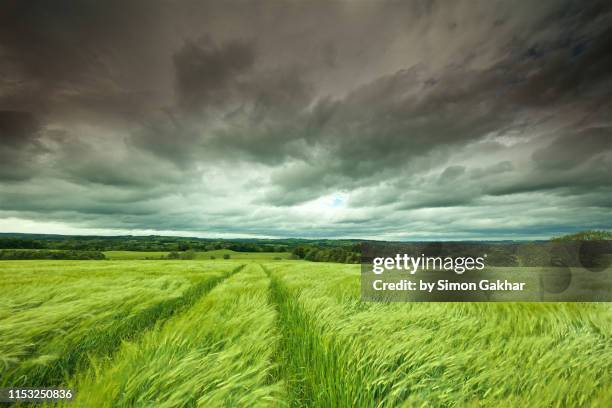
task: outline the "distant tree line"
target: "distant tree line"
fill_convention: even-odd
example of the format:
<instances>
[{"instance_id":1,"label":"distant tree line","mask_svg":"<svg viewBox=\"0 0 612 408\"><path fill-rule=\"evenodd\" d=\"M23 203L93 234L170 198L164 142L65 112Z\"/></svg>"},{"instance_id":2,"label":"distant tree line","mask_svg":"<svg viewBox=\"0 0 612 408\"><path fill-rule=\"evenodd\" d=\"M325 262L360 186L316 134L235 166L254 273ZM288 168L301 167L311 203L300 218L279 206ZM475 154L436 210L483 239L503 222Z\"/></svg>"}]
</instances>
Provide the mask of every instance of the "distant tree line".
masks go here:
<instances>
[{"instance_id":1,"label":"distant tree line","mask_svg":"<svg viewBox=\"0 0 612 408\"><path fill-rule=\"evenodd\" d=\"M612 232L608 231L596 230L588 230L575 233L552 238L551 241L555 242L572 241L607 241L612 240Z\"/></svg>"},{"instance_id":2,"label":"distant tree line","mask_svg":"<svg viewBox=\"0 0 612 408\"><path fill-rule=\"evenodd\" d=\"M61 260L101 260L106 259L105 255L99 251L86 251L64 250L36 250L38 249L28 250L2 249L0 252L0 260L36 260L40 259Z\"/></svg>"},{"instance_id":3,"label":"distant tree line","mask_svg":"<svg viewBox=\"0 0 612 408\"><path fill-rule=\"evenodd\" d=\"M228 249L238 252L290 252L291 246L282 242L246 242L218 240L217 241L193 238L167 237L91 237L85 236L81 237L66 236L62 237L42 238L0 237L0 249L40 249L86 251L114 251L112 250L151 252L170 252L175 251L179 252L194 251L200 252L205 251Z\"/></svg>"},{"instance_id":4,"label":"distant tree line","mask_svg":"<svg viewBox=\"0 0 612 408\"><path fill-rule=\"evenodd\" d=\"M374 243L364 250L364 258L368 259L381 256L390 257L404 253L419 256L447 258L475 257L484 257L486 266L503 267L532 267L563 266L582 266L607 265L612 253L612 240L602 238L608 236L604 233L593 234L591 231L557 238L549 241L519 242L421 242L399 243Z\"/></svg>"},{"instance_id":5,"label":"distant tree line","mask_svg":"<svg viewBox=\"0 0 612 408\"><path fill-rule=\"evenodd\" d=\"M168 252L166 259L195 259L198 252L227 249L238 252L292 252L293 258L317 262L359 263L361 258L361 241L354 240L258 239L241 239L231 240L196 238L153 236L123 236L111 237L89 236L67 236L24 234L0 234L0 259L104 259L103 251L119 250L123 251ZM554 238L549 241L527 242L470 242L446 244L438 243L440 247L439 255L455 257L487 255L487 266L535 266L550 263L552 243L556 252L563 252L565 248L558 245L579 241L612 241L612 231L583 231ZM436 243L403 243L404 250L418 255L423 245L436 249Z\"/></svg>"},{"instance_id":6,"label":"distant tree line","mask_svg":"<svg viewBox=\"0 0 612 408\"><path fill-rule=\"evenodd\" d=\"M308 245L310 246L298 246L293 249L292 253L295 258L316 262L325 262L348 263L355 264L360 263L360 248L358 244L347 246L323 247Z\"/></svg>"},{"instance_id":7,"label":"distant tree line","mask_svg":"<svg viewBox=\"0 0 612 408\"><path fill-rule=\"evenodd\" d=\"M0 238L0 249L41 249L46 248L46 244L38 240L31 239L9 238Z\"/></svg>"}]
</instances>

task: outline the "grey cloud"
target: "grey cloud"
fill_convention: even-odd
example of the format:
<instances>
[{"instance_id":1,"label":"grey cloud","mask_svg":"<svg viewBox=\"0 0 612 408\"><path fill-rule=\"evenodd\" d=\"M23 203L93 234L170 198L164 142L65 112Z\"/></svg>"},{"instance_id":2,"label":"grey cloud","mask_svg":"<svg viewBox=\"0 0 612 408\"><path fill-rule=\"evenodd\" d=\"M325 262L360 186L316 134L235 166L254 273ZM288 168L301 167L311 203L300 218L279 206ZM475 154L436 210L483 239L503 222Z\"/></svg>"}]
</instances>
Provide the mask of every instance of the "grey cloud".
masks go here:
<instances>
[{"instance_id":1,"label":"grey cloud","mask_svg":"<svg viewBox=\"0 0 612 408\"><path fill-rule=\"evenodd\" d=\"M143 122L142 126L132 131L131 135L127 138L129 143L138 149L154 153L157 157L171 162L178 167L184 169L190 168L196 159L202 143L200 130L189 122L183 122L179 119L171 112L161 112Z\"/></svg>"},{"instance_id":2,"label":"grey cloud","mask_svg":"<svg viewBox=\"0 0 612 408\"><path fill-rule=\"evenodd\" d=\"M306 189L302 188L293 190L275 189L269 192L261 199L255 202L258 203L270 203L276 206L283 207L291 206L303 203L318 197L321 192L320 190Z\"/></svg>"},{"instance_id":3,"label":"grey cloud","mask_svg":"<svg viewBox=\"0 0 612 408\"><path fill-rule=\"evenodd\" d=\"M538 150L533 153L532 158L538 167L542 169L561 170L575 167L584 164L593 157L607 153L612 153L612 127L593 127L574 132L572 132L557 138L548 146Z\"/></svg>"},{"instance_id":4,"label":"grey cloud","mask_svg":"<svg viewBox=\"0 0 612 408\"><path fill-rule=\"evenodd\" d=\"M445 169L440 175L438 179L438 184L446 184L454 181L459 177L464 174L466 169L464 166L454 165L455 166L450 166Z\"/></svg>"},{"instance_id":5,"label":"grey cloud","mask_svg":"<svg viewBox=\"0 0 612 408\"><path fill-rule=\"evenodd\" d=\"M13 111L0 111L0 181L16 181L25 180L36 174L38 170L36 162L40 155L46 151L40 140L40 125L37 119L29 112Z\"/></svg>"},{"instance_id":6,"label":"grey cloud","mask_svg":"<svg viewBox=\"0 0 612 408\"><path fill-rule=\"evenodd\" d=\"M38 139L39 123L31 113L18 111L0 111L0 142L3 147L17 148L22 148L34 142Z\"/></svg>"},{"instance_id":7,"label":"grey cloud","mask_svg":"<svg viewBox=\"0 0 612 408\"><path fill-rule=\"evenodd\" d=\"M67 175L68 180L81 184L87 183L108 185L127 189L132 188L136 189L153 188L160 185L167 185L175 183L183 183L188 175L180 171L164 162L160 162L156 157L143 155L140 151L132 150L122 151L118 149L114 151L104 146L88 144L77 140L62 148L55 164L57 170Z\"/></svg>"},{"instance_id":8,"label":"grey cloud","mask_svg":"<svg viewBox=\"0 0 612 408\"><path fill-rule=\"evenodd\" d=\"M612 31L609 27L612 17L609 13L600 19L606 21L609 26L593 37L583 32L573 32L569 29L565 36L558 39L561 43L552 45L550 49L544 49L539 56L534 48L528 49L527 60L518 61L519 71L530 75L523 74L519 79L523 86L518 87L511 91L511 96L526 105L540 105L556 103L566 98L573 98L591 94L595 97L606 97L601 88L602 83L609 82L609 73L612 68Z\"/></svg>"},{"instance_id":9,"label":"grey cloud","mask_svg":"<svg viewBox=\"0 0 612 408\"><path fill-rule=\"evenodd\" d=\"M555 191L559 194L571 193L574 194L584 194L597 189L611 186L612 162L609 157L607 160L595 160L579 167L570 167L567 169L559 169L527 172L527 170L521 175L514 178L504 179L488 185L486 190L489 195L508 195L529 192L547 192Z\"/></svg>"},{"instance_id":10,"label":"grey cloud","mask_svg":"<svg viewBox=\"0 0 612 408\"><path fill-rule=\"evenodd\" d=\"M489 233L521 233L532 236L561 227L550 212L540 218L537 210L553 200L570 224L593 225L608 219L611 151L610 114L612 8L607 2L547 1L538 3L438 2L243 2L87 1L79 2L12 2L0 16L0 109L7 111L0 114L0 209L29 219L81 220L85 226L195 231L201 229L275 235L401 235L402 229L413 228L433 234L478 234L477 228L453 219L477 214L485 220L478 228ZM333 214L312 226L312 213L299 206L327 195L342 193L348 198L340 208L323 207L312 211ZM592 214L568 215L582 206L592 208ZM232 197L239 197L242 206L226 209ZM521 220L515 229L509 219L513 213ZM523 204L526 196L538 198L530 206Z\"/></svg>"},{"instance_id":11,"label":"grey cloud","mask_svg":"<svg viewBox=\"0 0 612 408\"><path fill-rule=\"evenodd\" d=\"M309 138L336 152L338 157L346 157L347 161L372 163L371 169L384 169L390 166L401 168L403 162L417 156L425 155L435 149L459 146L481 138L496 129L508 129L525 114L525 97L532 104L539 100L538 104L548 103L546 110L569 103L573 104L578 120L588 116L592 99L591 90L601 86L609 86L607 76L602 76L609 58L606 48L608 34L599 27L595 27L596 36L589 38L580 25L568 38L537 58L515 58L514 53L489 68L480 70L452 67L434 79L427 76L427 71L415 68L384 77L356 91L334 104L327 104L328 112L319 131ZM577 143L585 137L585 144L576 150L561 145L564 157L559 161L571 160L568 155L595 152L601 141L600 137L579 134L570 139ZM335 166L336 170L347 169L343 176L359 178L361 174L352 171L351 166ZM569 17L564 15L554 21L561 26ZM564 101L562 97L571 96L573 101ZM603 14L602 20L610 19L609 14ZM597 75L588 75L593 70L598 71ZM491 171L506 171L502 167ZM538 91L539 95L525 96ZM534 158L545 153L536 152ZM328 171L335 171L327 166Z\"/></svg>"},{"instance_id":12,"label":"grey cloud","mask_svg":"<svg viewBox=\"0 0 612 408\"><path fill-rule=\"evenodd\" d=\"M207 37L199 42L188 41L173 57L176 74L176 88L179 107L190 111L208 105L223 105L231 96L232 88L240 84L234 82L240 74L252 68L255 58L255 52L251 44L236 41L218 46Z\"/></svg>"},{"instance_id":13,"label":"grey cloud","mask_svg":"<svg viewBox=\"0 0 612 408\"><path fill-rule=\"evenodd\" d=\"M503 161L485 168L475 168L470 171L470 178L474 179L478 179L484 177L488 175L506 173L514 170L515 166L508 160Z\"/></svg>"},{"instance_id":14,"label":"grey cloud","mask_svg":"<svg viewBox=\"0 0 612 408\"><path fill-rule=\"evenodd\" d=\"M156 86L157 74L161 59L156 48L165 42L159 39L165 29L162 17L163 11L162 2L134 1L114 1L100 2L88 0L77 2L59 0L52 4L44 1L20 2L11 2L4 7L0 19L0 60L3 66L3 75L0 81L0 108L24 109L54 117L97 120L107 122L110 118L118 116L125 120L137 113L152 100L151 92ZM157 27L152 32L149 27Z\"/></svg>"}]
</instances>

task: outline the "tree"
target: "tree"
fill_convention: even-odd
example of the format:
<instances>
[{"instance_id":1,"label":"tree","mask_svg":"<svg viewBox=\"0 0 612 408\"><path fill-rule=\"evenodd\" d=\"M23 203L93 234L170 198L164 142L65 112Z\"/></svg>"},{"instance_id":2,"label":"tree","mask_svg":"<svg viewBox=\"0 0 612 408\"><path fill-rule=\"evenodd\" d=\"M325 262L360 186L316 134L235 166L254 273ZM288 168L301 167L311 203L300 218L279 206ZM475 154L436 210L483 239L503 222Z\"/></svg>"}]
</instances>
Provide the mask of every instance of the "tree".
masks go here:
<instances>
[{"instance_id":1,"label":"tree","mask_svg":"<svg viewBox=\"0 0 612 408\"><path fill-rule=\"evenodd\" d=\"M298 246L293 249L292 254L296 256L301 259L305 258L307 250L305 247L301 246Z\"/></svg>"},{"instance_id":2,"label":"tree","mask_svg":"<svg viewBox=\"0 0 612 408\"><path fill-rule=\"evenodd\" d=\"M174 251L172 251L167 255L167 259L179 259L180 257L178 252Z\"/></svg>"},{"instance_id":3,"label":"tree","mask_svg":"<svg viewBox=\"0 0 612 408\"><path fill-rule=\"evenodd\" d=\"M583 231L558 237L552 238L552 241L583 241L600 240L598 241L612 240L612 232L608 231L598 230L586 230L588 231Z\"/></svg>"},{"instance_id":4,"label":"tree","mask_svg":"<svg viewBox=\"0 0 612 408\"><path fill-rule=\"evenodd\" d=\"M318 250L314 248L312 248L305 254L304 259L310 261L317 261L318 259Z\"/></svg>"},{"instance_id":5,"label":"tree","mask_svg":"<svg viewBox=\"0 0 612 408\"><path fill-rule=\"evenodd\" d=\"M180 254L180 258L184 260L190 260L195 259L196 255L195 251L191 250L188 250Z\"/></svg>"}]
</instances>

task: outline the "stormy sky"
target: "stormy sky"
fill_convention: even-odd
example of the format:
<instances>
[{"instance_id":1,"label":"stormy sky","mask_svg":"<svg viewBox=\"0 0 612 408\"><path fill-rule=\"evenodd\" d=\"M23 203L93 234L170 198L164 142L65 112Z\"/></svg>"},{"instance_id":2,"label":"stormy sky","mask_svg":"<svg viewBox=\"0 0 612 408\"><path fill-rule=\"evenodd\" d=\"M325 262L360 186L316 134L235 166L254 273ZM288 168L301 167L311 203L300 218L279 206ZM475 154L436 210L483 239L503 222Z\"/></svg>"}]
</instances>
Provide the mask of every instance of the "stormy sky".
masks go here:
<instances>
[{"instance_id":1,"label":"stormy sky","mask_svg":"<svg viewBox=\"0 0 612 408\"><path fill-rule=\"evenodd\" d=\"M612 8L607 1L249 1L188 1L127 0L33 1L1 0L0 5L0 232L107 234L167 234L212 237L339 237L387 239L510 239L543 238L580 229L612 229Z\"/></svg>"}]
</instances>

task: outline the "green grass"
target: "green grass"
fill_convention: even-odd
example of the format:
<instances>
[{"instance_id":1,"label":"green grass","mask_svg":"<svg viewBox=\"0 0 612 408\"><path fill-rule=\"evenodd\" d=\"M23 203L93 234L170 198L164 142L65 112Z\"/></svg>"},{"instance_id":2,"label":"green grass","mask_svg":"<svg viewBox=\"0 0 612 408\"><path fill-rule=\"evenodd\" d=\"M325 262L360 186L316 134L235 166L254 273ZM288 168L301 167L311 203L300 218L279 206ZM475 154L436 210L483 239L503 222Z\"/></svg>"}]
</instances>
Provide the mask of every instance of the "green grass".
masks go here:
<instances>
[{"instance_id":1,"label":"green grass","mask_svg":"<svg viewBox=\"0 0 612 408\"><path fill-rule=\"evenodd\" d=\"M267 302L268 279L259 266L251 265L244 270L222 283L187 312L167 322L164 326L150 332L139 342L125 344L112 364L100 363L75 381L74 386L80 395L74 403L81 406L120 407L145 406L165 407L186 406L240 406L249 407L276 404L282 394L282 387L271 378L273 352L276 348L277 336L275 324L276 312Z\"/></svg>"},{"instance_id":2,"label":"green grass","mask_svg":"<svg viewBox=\"0 0 612 408\"><path fill-rule=\"evenodd\" d=\"M175 260L59 261L0 261L0 385L5 386L70 386L76 389L76 400L65 406L142 407L223 407L227 406L358 407L607 407L612 399L612 307L608 304L552 303L372 303L360 301L360 266L275 260L270 254L233 253L230 260L221 259L224 251L214 251L215 259Z\"/></svg>"},{"instance_id":3,"label":"green grass","mask_svg":"<svg viewBox=\"0 0 612 408\"><path fill-rule=\"evenodd\" d=\"M316 269L309 265L267 264L272 279L274 297L280 308L280 323L283 330L283 376L289 386L290 406L427 406L450 407L475 406L542 406L606 406L612 396L612 376L611 309L608 304L496 303L364 303L359 301L359 266L320 265Z\"/></svg>"},{"instance_id":4,"label":"green grass","mask_svg":"<svg viewBox=\"0 0 612 408\"><path fill-rule=\"evenodd\" d=\"M187 268L177 261L159 263L137 264L84 261L61 261L38 263L34 261L12 261L3 263L0 288L5 294L0 305L0 338L6 339L0 343L0 366L2 373L0 384L16 386L36 386L60 384L66 376L73 374L79 367L87 364L90 355L104 355L111 352L123 341L139 334L145 328L183 308L188 307L199 296L232 270L232 264L219 264L193 265ZM30 269L22 270L29 265L35 266Z\"/></svg>"}]
</instances>

